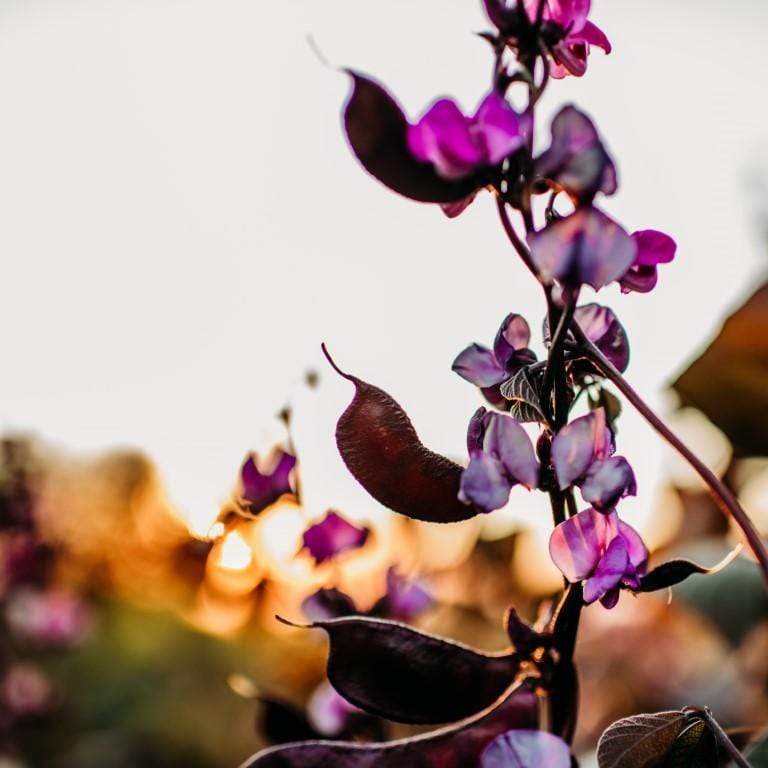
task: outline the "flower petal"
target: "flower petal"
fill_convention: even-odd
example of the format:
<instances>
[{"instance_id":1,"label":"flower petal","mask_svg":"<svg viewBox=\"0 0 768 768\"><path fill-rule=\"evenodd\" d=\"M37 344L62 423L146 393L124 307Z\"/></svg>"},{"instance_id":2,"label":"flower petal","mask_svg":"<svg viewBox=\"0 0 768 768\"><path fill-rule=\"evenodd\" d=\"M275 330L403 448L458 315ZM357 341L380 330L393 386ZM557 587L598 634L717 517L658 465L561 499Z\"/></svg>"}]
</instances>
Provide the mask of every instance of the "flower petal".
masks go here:
<instances>
[{"instance_id":1,"label":"flower petal","mask_svg":"<svg viewBox=\"0 0 768 768\"><path fill-rule=\"evenodd\" d=\"M407 145L408 122L400 106L384 88L373 80L355 72L349 71L353 84L353 89L345 108L344 121L348 141L356 157L368 172L392 190L417 201L437 203L453 203L461 200L476 191L478 185L473 177L456 181L442 178L431 163L420 162L412 153Z\"/></svg>"},{"instance_id":2,"label":"flower petal","mask_svg":"<svg viewBox=\"0 0 768 768\"><path fill-rule=\"evenodd\" d=\"M483 512L490 512L503 507L508 502L511 484L507 477L504 467L500 461L487 453L480 451L475 451L466 470L462 473L458 498L466 504L472 504Z\"/></svg>"},{"instance_id":3,"label":"flower petal","mask_svg":"<svg viewBox=\"0 0 768 768\"><path fill-rule=\"evenodd\" d=\"M567 744L557 736L543 731L521 730L510 730L493 741L482 754L479 768L550 768L569 768L571 764L571 756Z\"/></svg>"},{"instance_id":4,"label":"flower petal","mask_svg":"<svg viewBox=\"0 0 768 768\"><path fill-rule=\"evenodd\" d=\"M633 232L631 236L637 245L637 255L635 265L654 266L660 263L669 263L674 259L677 248L676 242L668 235L659 231L650 229Z\"/></svg>"},{"instance_id":5,"label":"flower petal","mask_svg":"<svg viewBox=\"0 0 768 768\"><path fill-rule=\"evenodd\" d=\"M484 163L485 157L482 145L471 131L471 124L453 100L441 99L434 103L417 123L408 127L407 134L408 147L415 158L421 162L433 164L439 176L451 180L461 179L471 173L474 168Z\"/></svg>"},{"instance_id":6,"label":"flower petal","mask_svg":"<svg viewBox=\"0 0 768 768\"><path fill-rule=\"evenodd\" d=\"M633 528L622 520L618 520L618 530L625 543L629 558L629 562L636 572L642 575L647 567L648 556L648 551L639 533Z\"/></svg>"},{"instance_id":7,"label":"flower petal","mask_svg":"<svg viewBox=\"0 0 768 768\"><path fill-rule=\"evenodd\" d=\"M624 275L633 263L636 255L636 245L623 228L595 207L581 208L569 216L553 223L529 239L533 261L544 278L551 280L555 279L573 288L587 283L597 290Z\"/></svg>"},{"instance_id":8,"label":"flower petal","mask_svg":"<svg viewBox=\"0 0 768 768\"><path fill-rule=\"evenodd\" d=\"M593 342L621 373L628 367L630 354L628 337L625 330L614 313L610 308L593 303L578 307L575 311L575 319L589 340Z\"/></svg>"},{"instance_id":9,"label":"flower petal","mask_svg":"<svg viewBox=\"0 0 768 768\"><path fill-rule=\"evenodd\" d=\"M367 540L370 533L369 528L360 528L350 523L335 512L330 510L323 520L307 529L303 535L303 545L317 562L321 563L343 552L362 547Z\"/></svg>"},{"instance_id":10,"label":"flower petal","mask_svg":"<svg viewBox=\"0 0 768 768\"><path fill-rule=\"evenodd\" d=\"M620 536L616 536L609 544L604 554L600 559L592 576L587 579L584 586L584 602L590 604L605 595L619 585L626 572L629 561L629 556L624 539Z\"/></svg>"},{"instance_id":11,"label":"flower petal","mask_svg":"<svg viewBox=\"0 0 768 768\"><path fill-rule=\"evenodd\" d=\"M520 315L511 312L503 321L495 337L493 352L498 364L506 370L516 351L526 349L530 342L530 328L526 320Z\"/></svg>"},{"instance_id":12,"label":"flower petal","mask_svg":"<svg viewBox=\"0 0 768 768\"><path fill-rule=\"evenodd\" d=\"M479 344L473 343L462 351L453 362L452 370L457 373L463 378L478 387L489 387L499 383L507 377L507 372L499 363L491 350Z\"/></svg>"},{"instance_id":13,"label":"flower petal","mask_svg":"<svg viewBox=\"0 0 768 768\"><path fill-rule=\"evenodd\" d=\"M598 191L607 194L613 194L617 188L617 177L615 165L605 149L594 125L588 116L571 105L561 109L552 122L550 147L535 162L536 175L552 181L582 203L589 204Z\"/></svg>"},{"instance_id":14,"label":"flower petal","mask_svg":"<svg viewBox=\"0 0 768 768\"><path fill-rule=\"evenodd\" d=\"M530 117L518 114L500 93L492 91L482 101L473 119L472 134L482 139L484 150L484 162L488 165L496 165L524 145L531 128Z\"/></svg>"},{"instance_id":15,"label":"flower petal","mask_svg":"<svg viewBox=\"0 0 768 768\"><path fill-rule=\"evenodd\" d=\"M594 412L575 419L560 430L555 437L552 443L551 455L560 488L564 490L585 474L595 458L595 441L596 417Z\"/></svg>"},{"instance_id":16,"label":"flower petal","mask_svg":"<svg viewBox=\"0 0 768 768\"><path fill-rule=\"evenodd\" d=\"M275 502L283 495L292 492L290 477L296 463L296 458L290 454L277 448L265 463L262 472L257 464L257 457L251 454L241 468L242 498L243 504L251 514L257 514Z\"/></svg>"},{"instance_id":17,"label":"flower petal","mask_svg":"<svg viewBox=\"0 0 768 768\"><path fill-rule=\"evenodd\" d=\"M568 519L556 527L551 536L549 546L550 556L555 564L568 580L573 583L580 581L591 575L601 558L606 542L608 524L604 515L593 509L587 509Z\"/></svg>"},{"instance_id":18,"label":"flower petal","mask_svg":"<svg viewBox=\"0 0 768 768\"><path fill-rule=\"evenodd\" d=\"M592 22L586 21L584 25L579 32L573 35L574 38L589 45L593 45L602 49L607 54L612 53L612 45L603 31Z\"/></svg>"},{"instance_id":19,"label":"flower petal","mask_svg":"<svg viewBox=\"0 0 768 768\"><path fill-rule=\"evenodd\" d=\"M484 450L489 453L500 461L510 481L519 482L532 489L538 485L539 473L539 467L534 448L529 436L520 424L511 416L493 413L490 417L484 438Z\"/></svg>"},{"instance_id":20,"label":"flower petal","mask_svg":"<svg viewBox=\"0 0 768 768\"><path fill-rule=\"evenodd\" d=\"M386 578L387 592L374 606L370 611L370 615L402 621L409 621L430 608L434 603L434 599L430 593L420 582L408 580L397 572L397 568L393 566L388 569Z\"/></svg>"},{"instance_id":21,"label":"flower petal","mask_svg":"<svg viewBox=\"0 0 768 768\"><path fill-rule=\"evenodd\" d=\"M618 501L628 495L636 495L636 483L633 471L627 460L623 457L617 456L594 462L589 468L581 487L582 498L596 509L603 511L613 509Z\"/></svg>"}]
</instances>

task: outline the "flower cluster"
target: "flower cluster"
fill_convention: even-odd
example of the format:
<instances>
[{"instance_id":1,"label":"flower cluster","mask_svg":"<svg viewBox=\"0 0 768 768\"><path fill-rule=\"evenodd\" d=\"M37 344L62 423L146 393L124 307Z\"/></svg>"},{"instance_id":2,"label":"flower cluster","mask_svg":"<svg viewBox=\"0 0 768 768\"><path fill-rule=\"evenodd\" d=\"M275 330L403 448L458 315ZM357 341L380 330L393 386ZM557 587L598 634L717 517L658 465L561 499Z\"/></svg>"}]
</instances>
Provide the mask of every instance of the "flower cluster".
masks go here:
<instances>
[{"instance_id":1,"label":"flower cluster","mask_svg":"<svg viewBox=\"0 0 768 768\"><path fill-rule=\"evenodd\" d=\"M636 594L665 589L707 569L685 560L671 561L649 569L649 553L639 533L619 517L623 499L638 492L630 461L616 453L617 398L605 385L610 380L668 440L670 436L622 376L629 364L628 335L611 308L595 303L577 304L586 286L598 292L613 284L622 292L649 293L658 283L658 266L673 261L677 245L671 237L652 228L629 232L603 209L604 199L618 190L617 167L592 119L573 105L563 106L552 119L548 144L542 151L535 144L535 107L550 79L585 75L590 49L612 50L605 33L589 19L591 0L482 0L493 30L484 34L494 53L493 78L475 111L466 115L452 98L439 98L417 120L411 120L382 84L351 70L352 91L343 116L349 147L365 170L389 188L415 201L436 204L451 218L459 216L484 188L494 195L501 223L513 249L540 286L547 307L542 329L546 360L532 352L530 324L516 312L506 315L490 347L473 343L458 354L452 369L477 388L487 403L471 417L467 435L468 463L463 466L426 448L401 406L388 393L340 369L323 347L331 366L355 387L354 398L337 423L336 444L350 472L374 498L397 513L422 521L446 524L493 512L513 502L516 485L548 494L554 515L549 554L568 584L556 609L541 625L529 626L510 608L505 624L511 647L492 655L369 614L334 618L355 610L349 599L333 590L316 594L306 606L330 640L328 671L333 688L348 702L368 713L398 722L423 725L455 724L409 740L361 745L338 742L301 742L258 754L246 765L259 768L375 765L384 768L432 765L488 768L572 765L569 746L577 718L577 672L572 658L582 609L597 601L613 609L623 589ZM535 691L545 692L549 716L542 721ZM729 510L737 504L701 473ZM528 90L524 109L511 97L514 87ZM344 528L342 540L363 536Z\"/></svg>"}]
</instances>

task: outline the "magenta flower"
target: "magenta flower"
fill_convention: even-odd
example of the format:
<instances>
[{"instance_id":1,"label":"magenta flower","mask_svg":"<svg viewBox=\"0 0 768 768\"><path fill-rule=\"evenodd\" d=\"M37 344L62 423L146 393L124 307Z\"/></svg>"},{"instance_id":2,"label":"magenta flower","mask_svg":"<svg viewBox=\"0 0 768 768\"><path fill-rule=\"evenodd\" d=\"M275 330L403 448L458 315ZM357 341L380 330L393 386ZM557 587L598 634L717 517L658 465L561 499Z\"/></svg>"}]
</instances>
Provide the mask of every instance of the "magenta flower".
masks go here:
<instances>
[{"instance_id":1,"label":"magenta flower","mask_svg":"<svg viewBox=\"0 0 768 768\"><path fill-rule=\"evenodd\" d=\"M637 244L621 226L595 207L585 207L564 218L557 220L529 238L532 259L543 278L549 281L558 280L565 288L576 289L583 284L589 284L596 290L624 276L635 261L637 254Z\"/></svg>"},{"instance_id":2,"label":"magenta flower","mask_svg":"<svg viewBox=\"0 0 768 768\"><path fill-rule=\"evenodd\" d=\"M472 117L465 116L453 100L441 99L434 103L417 123L408 127L407 140L410 151L419 161L432 163L440 176L447 179L461 179L479 168L497 165L515 151L523 146L529 132L529 118L518 114L500 93L491 91L482 101Z\"/></svg>"},{"instance_id":3,"label":"magenta flower","mask_svg":"<svg viewBox=\"0 0 768 768\"><path fill-rule=\"evenodd\" d=\"M559 737L544 731L526 730L511 730L493 740L482 754L479 768L570 768L572 762L568 745Z\"/></svg>"},{"instance_id":4,"label":"magenta flower","mask_svg":"<svg viewBox=\"0 0 768 768\"><path fill-rule=\"evenodd\" d=\"M655 286L658 280L657 265L661 263L669 263L674 259L677 248L676 242L667 234L654 230L641 230L633 233L631 237L635 241L637 248L636 258L633 264L620 280L622 292L629 292L633 291L644 293L651 291Z\"/></svg>"},{"instance_id":5,"label":"magenta flower","mask_svg":"<svg viewBox=\"0 0 768 768\"><path fill-rule=\"evenodd\" d=\"M531 440L521 425L514 419L506 414L490 413L481 407L472 418L468 432L468 447L471 461L461 477L459 499L486 513L501 508L507 503L511 489L519 483L531 489L537 487L539 478L539 466Z\"/></svg>"},{"instance_id":6,"label":"magenta flower","mask_svg":"<svg viewBox=\"0 0 768 768\"><path fill-rule=\"evenodd\" d=\"M410 124L402 109L388 92L375 81L351 71L354 87L345 110L345 127L351 148L365 169L392 190L417 201L438 203L449 217L455 217L470 204L478 191L489 184L500 183L502 161L525 146L532 130L530 116L516 112L500 92L492 91L485 96L473 116L464 115L453 99L441 99L435 102L415 124Z\"/></svg>"},{"instance_id":7,"label":"magenta flower","mask_svg":"<svg viewBox=\"0 0 768 768\"><path fill-rule=\"evenodd\" d=\"M6 617L13 632L37 645L48 647L67 647L76 645L85 638L92 626L92 617L88 606L76 595L56 590L41 592L25 589L15 593L7 605Z\"/></svg>"},{"instance_id":8,"label":"magenta flower","mask_svg":"<svg viewBox=\"0 0 768 768\"><path fill-rule=\"evenodd\" d=\"M640 581L647 569L648 552L640 536L632 527L620 520L615 512L605 515L594 509L587 509L570 518L556 527L550 539L549 550L553 561L570 583L584 582L584 600L588 605L599 599L607 609L616 605L622 586L635 591L641 587Z\"/></svg>"},{"instance_id":9,"label":"magenta flower","mask_svg":"<svg viewBox=\"0 0 768 768\"><path fill-rule=\"evenodd\" d=\"M552 189L566 191L578 205L589 205L599 191L607 195L613 195L618 187L616 167L605 149L594 125L588 116L570 104L560 110L551 123L551 146L536 159L534 168L537 176L546 181Z\"/></svg>"},{"instance_id":10,"label":"magenta flower","mask_svg":"<svg viewBox=\"0 0 768 768\"><path fill-rule=\"evenodd\" d=\"M329 511L323 520L307 529L303 535L303 545L309 552L318 564L322 563L346 551L362 547L366 542L370 533L370 529L355 526L333 511Z\"/></svg>"},{"instance_id":11,"label":"magenta flower","mask_svg":"<svg viewBox=\"0 0 768 768\"><path fill-rule=\"evenodd\" d=\"M606 423L605 412L601 407L589 414L574 420L559 431L552 442L551 454L559 487L563 490L575 484L580 486L583 499L601 512L611 510L622 497L636 494L636 483L633 471L625 458L613 455L615 448L612 434Z\"/></svg>"},{"instance_id":12,"label":"magenta flower","mask_svg":"<svg viewBox=\"0 0 768 768\"><path fill-rule=\"evenodd\" d=\"M536 361L536 354L528 348L530 341L530 327L522 316L511 313L503 321L497 333L492 350L482 345L475 343L463 350L453 362L452 369L466 380L480 388L483 394L492 405L499 407L507 402L500 392L500 385L521 368Z\"/></svg>"},{"instance_id":13,"label":"magenta flower","mask_svg":"<svg viewBox=\"0 0 768 768\"><path fill-rule=\"evenodd\" d=\"M258 457L254 454L248 457L241 469L241 502L250 514L256 515L277 501L282 495L292 493L291 474L296 464L296 457L280 449L275 449L260 469L258 462Z\"/></svg>"},{"instance_id":14,"label":"magenta flower","mask_svg":"<svg viewBox=\"0 0 768 768\"><path fill-rule=\"evenodd\" d=\"M551 73L552 78L561 79L571 74L580 78L587 70L587 60L591 46L599 47L607 54L611 53L612 47L604 32L587 18L589 14L591 5L590 0L544 0L543 15L544 21L557 26L561 31L562 37L551 49L552 64ZM540 4L540 0L523 0L530 20L534 22Z\"/></svg>"}]
</instances>

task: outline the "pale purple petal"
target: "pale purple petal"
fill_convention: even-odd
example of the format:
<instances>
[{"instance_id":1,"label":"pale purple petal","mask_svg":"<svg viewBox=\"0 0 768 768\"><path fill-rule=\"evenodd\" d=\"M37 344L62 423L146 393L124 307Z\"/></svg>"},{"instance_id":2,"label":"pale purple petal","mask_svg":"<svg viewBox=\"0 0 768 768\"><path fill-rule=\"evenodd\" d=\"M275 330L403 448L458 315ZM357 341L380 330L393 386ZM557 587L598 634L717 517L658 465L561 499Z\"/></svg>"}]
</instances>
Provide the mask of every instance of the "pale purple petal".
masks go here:
<instances>
[{"instance_id":1,"label":"pale purple petal","mask_svg":"<svg viewBox=\"0 0 768 768\"><path fill-rule=\"evenodd\" d=\"M472 131L475 136L482 140L485 151L485 162L489 165L496 165L513 152L524 145L529 128L529 124L526 118L517 114L503 96L493 90L482 101L473 119Z\"/></svg>"},{"instance_id":2,"label":"pale purple petal","mask_svg":"<svg viewBox=\"0 0 768 768\"><path fill-rule=\"evenodd\" d=\"M367 540L370 532L368 528L357 527L347 521L335 512L330 511L322 521L312 526L305 531L303 537L303 545L317 562L321 563L343 552L362 547Z\"/></svg>"},{"instance_id":3,"label":"pale purple petal","mask_svg":"<svg viewBox=\"0 0 768 768\"><path fill-rule=\"evenodd\" d=\"M490 512L503 507L508 502L511 485L506 475L505 469L499 460L481 451L475 451L471 456L470 462L466 470L462 473L460 485L459 498L462 502L473 505L484 512Z\"/></svg>"},{"instance_id":4,"label":"pale purple petal","mask_svg":"<svg viewBox=\"0 0 768 768\"><path fill-rule=\"evenodd\" d=\"M625 543L629 557L629 563L636 572L641 575L645 572L648 560L648 551L639 533L633 528L622 520L618 520L618 530Z\"/></svg>"},{"instance_id":5,"label":"pale purple petal","mask_svg":"<svg viewBox=\"0 0 768 768\"><path fill-rule=\"evenodd\" d=\"M629 495L636 495L636 482L632 468L624 457L613 457L594 462L588 469L584 480L581 485L581 491L583 499L597 509L603 511L613 509L619 500Z\"/></svg>"},{"instance_id":6,"label":"pale purple petal","mask_svg":"<svg viewBox=\"0 0 768 768\"><path fill-rule=\"evenodd\" d=\"M496 335L493 352L498 363L505 369L516 352L527 348L530 342L530 328L527 322L521 315L510 313L503 321Z\"/></svg>"},{"instance_id":7,"label":"pale purple petal","mask_svg":"<svg viewBox=\"0 0 768 768\"><path fill-rule=\"evenodd\" d=\"M596 417L594 412L575 419L560 430L555 437L552 443L551 453L559 486L563 490L569 487L586 473L595 458Z\"/></svg>"},{"instance_id":8,"label":"pale purple petal","mask_svg":"<svg viewBox=\"0 0 768 768\"><path fill-rule=\"evenodd\" d=\"M633 265L620 280L621 289L623 293L635 292L640 293L648 293L655 287L658 281L658 272L656 266L641 266Z\"/></svg>"},{"instance_id":9,"label":"pale purple petal","mask_svg":"<svg viewBox=\"0 0 768 768\"><path fill-rule=\"evenodd\" d=\"M307 718L311 726L319 733L327 737L335 737L339 735L347 728L350 718L362 711L345 699L326 681L318 686L310 697L307 706Z\"/></svg>"},{"instance_id":10,"label":"pale purple petal","mask_svg":"<svg viewBox=\"0 0 768 768\"><path fill-rule=\"evenodd\" d=\"M562 79L569 75L580 77L586 73L587 67L588 47L585 43L577 42L573 45L570 38L567 38L553 47L552 54L555 66L551 67L551 76L555 79Z\"/></svg>"},{"instance_id":11,"label":"pale purple petal","mask_svg":"<svg viewBox=\"0 0 768 768\"><path fill-rule=\"evenodd\" d=\"M554 118L551 129L551 145L535 162L536 175L550 180L583 202L590 202L597 192L601 191L606 194L613 194L617 188L617 176L614 163L606 151L590 118L571 105L563 108Z\"/></svg>"},{"instance_id":12,"label":"pale purple petal","mask_svg":"<svg viewBox=\"0 0 768 768\"><path fill-rule=\"evenodd\" d=\"M579 210L567 217L557 221L530 238L532 260L545 279L559 281L574 288L588 282L596 290L623 276L634 261L636 254L636 245L624 229L596 208L588 207Z\"/></svg>"},{"instance_id":13,"label":"pale purple petal","mask_svg":"<svg viewBox=\"0 0 768 768\"><path fill-rule=\"evenodd\" d=\"M411 581L400 575L394 566L387 570L387 592L384 599L386 606L388 618L404 621L411 620L434 605L434 599L428 590L419 581Z\"/></svg>"},{"instance_id":14,"label":"pale purple petal","mask_svg":"<svg viewBox=\"0 0 768 768\"><path fill-rule=\"evenodd\" d=\"M568 519L555 528L550 538L549 551L553 562L569 581L573 583L583 580L592 574L599 562L605 547L608 528L608 523L604 515L593 509L587 509Z\"/></svg>"},{"instance_id":15,"label":"pale purple petal","mask_svg":"<svg viewBox=\"0 0 768 768\"><path fill-rule=\"evenodd\" d=\"M484 438L484 450L501 461L511 482L519 482L532 489L538 485L539 473L539 467L534 448L529 436L520 424L510 416L493 413L490 417Z\"/></svg>"},{"instance_id":16,"label":"pale purple petal","mask_svg":"<svg viewBox=\"0 0 768 768\"><path fill-rule=\"evenodd\" d=\"M484 158L483 150L471 133L469 119L465 117L454 101L447 99L440 99L430 108L417 124L408 126L407 139L408 147L415 158L422 162L429 162L433 164L438 174L447 179L458 179L468 175L475 167L483 162Z\"/></svg>"},{"instance_id":17,"label":"pale purple petal","mask_svg":"<svg viewBox=\"0 0 768 768\"><path fill-rule=\"evenodd\" d=\"M485 432L491 417L486 408L480 407L473 415L468 426L467 439L468 454L471 455L475 451L481 451L483 447Z\"/></svg>"},{"instance_id":18,"label":"pale purple petal","mask_svg":"<svg viewBox=\"0 0 768 768\"><path fill-rule=\"evenodd\" d=\"M593 342L618 370L622 372L626 369L629 363L629 342L626 332L613 311L607 307L595 303L591 303L580 307L575 310L575 319L589 340Z\"/></svg>"},{"instance_id":19,"label":"pale purple petal","mask_svg":"<svg viewBox=\"0 0 768 768\"><path fill-rule=\"evenodd\" d=\"M626 545L622 536L617 536L611 541L596 567L592 576L588 578L584 585L584 602L590 604L617 587L621 582L629 563L629 557Z\"/></svg>"},{"instance_id":20,"label":"pale purple petal","mask_svg":"<svg viewBox=\"0 0 768 768\"><path fill-rule=\"evenodd\" d=\"M570 768L571 762L569 747L561 738L544 731L522 730L511 730L492 741L482 754L479 768Z\"/></svg>"},{"instance_id":21,"label":"pale purple petal","mask_svg":"<svg viewBox=\"0 0 768 768\"><path fill-rule=\"evenodd\" d=\"M475 343L470 345L457 356L452 365L452 370L466 380L479 387L489 387L499 383L507 377L507 372L499 363L491 350L481 345Z\"/></svg>"}]
</instances>

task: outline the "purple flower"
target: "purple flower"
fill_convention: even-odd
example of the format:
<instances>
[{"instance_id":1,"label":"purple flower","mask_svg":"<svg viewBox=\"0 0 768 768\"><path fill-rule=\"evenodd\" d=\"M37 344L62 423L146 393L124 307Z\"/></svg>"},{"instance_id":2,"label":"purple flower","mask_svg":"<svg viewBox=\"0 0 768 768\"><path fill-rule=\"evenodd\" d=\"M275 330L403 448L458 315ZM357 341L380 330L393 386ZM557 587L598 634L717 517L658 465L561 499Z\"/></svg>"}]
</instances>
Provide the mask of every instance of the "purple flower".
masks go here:
<instances>
[{"instance_id":1,"label":"purple flower","mask_svg":"<svg viewBox=\"0 0 768 768\"><path fill-rule=\"evenodd\" d=\"M589 340L608 358L617 369L623 372L628 366L630 353L629 342L626 332L615 314L610 308L594 303L590 303L576 308L574 315L575 320ZM545 345L549 346L551 342L549 319L545 317L543 324L543 336ZM595 370L590 366L589 371Z\"/></svg>"},{"instance_id":2,"label":"purple flower","mask_svg":"<svg viewBox=\"0 0 768 768\"><path fill-rule=\"evenodd\" d=\"M591 46L597 46L607 54L611 53L612 47L603 31L587 19L591 4L590 0L545 0L543 17L545 21L555 25L561 30L562 37L552 48L553 65L551 69L551 77L561 79L570 74L579 77L586 73L587 61ZM523 0L526 10L531 21L535 20L540 0Z\"/></svg>"},{"instance_id":3,"label":"purple flower","mask_svg":"<svg viewBox=\"0 0 768 768\"><path fill-rule=\"evenodd\" d=\"M490 413L481 407L471 419L468 431L469 464L461 477L459 499L465 503L472 504L483 512L490 512L506 505L512 487L519 483L533 490L539 483L539 466L531 440L521 425L514 419L506 414Z\"/></svg>"},{"instance_id":4,"label":"purple flower","mask_svg":"<svg viewBox=\"0 0 768 768\"><path fill-rule=\"evenodd\" d=\"M371 531L367 528L355 526L333 511L329 511L323 520L307 529L303 535L303 547L307 549L318 564L322 563L344 552L362 547L366 542Z\"/></svg>"},{"instance_id":5,"label":"purple flower","mask_svg":"<svg viewBox=\"0 0 768 768\"><path fill-rule=\"evenodd\" d=\"M595 207L584 207L569 216L554 222L528 239L534 264L546 280L557 280L566 287L575 289L587 283L597 290L625 275L634 262L637 254L636 243L621 226Z\"/></svg>"},{"instance_id":6,"label":"purple flower","mask_svg":"<svg viewBox=\"0 0 768 768\"><path fill-rule=\"evenodd\" d=\"M500 179L501 163L510 155L525 145L531 132L531 117L526 114L518 114L500 92L492 91L486 95L473 115L464 115L453 99L441 99L435 102L415 124L409 123L405 113L389 93L377 82L351 71L354 87L345 110L344 121L350 146L365 169L392 190L415 200L440 204L449 217L456 217L472 202L478 190Z\"/></svg>"},{"instance_id":7,"label":"purple flower","mask_svg":"<svg viewBox=\"0 0 768 768\"><path fill-rule=\"evenodd\" d=\"M500 385L521 368L536 361L536 355L528 347L530 340L530 327L522 316L510 312L503 321L497 333L492 350L480 344L472 344L460 353L453 362L452 369L466 380L479 387L488 401L499 408L507 402L500 392Z\"/></svg>"},{"instance_id":8,"label":"purple flower","mask_svg":"<svg viewBox=\"0 0 768 768\"><path fill-rule=\"evenodd\" d=\"M296 458L290 454L278 448L274 450L270 456L260 469L258 465L258 456L254 454L248 457L241 470L242 504L250 514L256 515L277 501L282 495L292 493L291 474L296 464Z\"/></svg>"},{"instance_id":9,"label":"purple flower","mask_svg":"<svg viewBox=\"0 0 768 768\"><path fill-rule=\"evenodd\" d=\"M465 116L453 100L441 99L434 103L417 123L409 126L407 135L408 147L418 161L432 163L440 177L451 180L460 179L480 168L497 165L508 156L524 145L530 130L529 119L517 113L500 93L491 91L482 101L472 117Z\"/></svg>"},{"instance_id":10,"label":"purple flower","mask_svg":"<svg viewBox=\"0 0 768 768\"><path fill-rule=\"evenodd\" d=\"M34 664L27 662L15 662L7 670L0 684L0 706L14 717L23 717L38 716L47 712L52 704L53 692L51 683L41 670Z\"/></svg>"},{"instance_id":11,"label":"purple flower","mask_svg":"<svg viewBox=\"0 0 768 768\"><path fill-rule=\"evenodd\" d=\"M553 120L551 127L551 145L535 162L536 175L546 180L554 189L566 191L578 205L589 205L599 191L611 196L617 189L617 175L615 165L605 149L595 127L589 117L574 107L570 105L560 110Z\"/></svg>"},{"instance_id":12,"label":"purple flower","mask_svg":"<svg viewBox=\"0 0 768 768\"><path fill-rule=\"evenodd\" d=\"M602 511L611 510L622 497L636 494L636 484L634 474L628 462L621 456L612 456L615 449L611 432L606 423L605 412L601 407L585 416L575 419L560 430L552 441L551 454L559 487L564 490L574 484L579 485L585 501Z\"/></svg>"},{"instance_id":13,"label":"purple flower","mask_svg":"<svg viewBox=\"0 0 768 768\"><path fill-rule=\"evenodd\" d=\"M479 768L570 768L571 764L570 750L566 743L559 737L544 731L526 730L511 730L493 740L482 754Z\"/></svg>"},{"instance_id":14,"label":"purple flower","mask_svg":"<svg viewBox=\"0 0 768 768\"><path fill-rule=\"evenodd\" d=\"M410 580L399 574L396 568L393 566L388 569L386 578L387 590L385 594L374 606L369 615L403 621L410 621L433 606L435 601L422 582Z\"/></svg>"},{"instance_id":15,"label":"purple flower","mask_svg":"<svg viewBox=\"0 0 768 768\"><path fill-rule=\"evenodd\" d=\"M633 264L620 280L622 292L629 292L633 291L644 293L651 291L657 283L657 265L661 263L669 263L674 259L677 248L676 242L669 236L659 231L653 230L643 230L634 232L631 237L636 243L637 253Z\"/></svg>"},{"instance_id":16,"label":"purple flower","mask_svg":"<svg viewBox=\"0 0 768 768\"><path fill-rule=\"evenodd\" d=\"M615 512L605 515L594 509L587 509L570 518L556 527L550 539L549 550L554 563L571 583L584 581L584 601L589 604L599 599L607 609L615 606L622 586L634 590L640 588L640 581L647 568L648 552L639 534L630 526L620 520Z\"/></svg>"}]
</instances>

